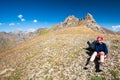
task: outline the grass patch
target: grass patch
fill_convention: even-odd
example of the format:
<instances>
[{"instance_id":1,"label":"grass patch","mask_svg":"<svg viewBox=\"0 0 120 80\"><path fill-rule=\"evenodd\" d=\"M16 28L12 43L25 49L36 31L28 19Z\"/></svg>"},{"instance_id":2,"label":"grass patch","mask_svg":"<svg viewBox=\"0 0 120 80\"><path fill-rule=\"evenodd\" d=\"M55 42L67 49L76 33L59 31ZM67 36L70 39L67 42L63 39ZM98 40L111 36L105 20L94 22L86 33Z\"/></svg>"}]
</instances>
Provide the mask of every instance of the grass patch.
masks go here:
<instances>
[{"instance_id":1,"label":"grass patch","mask_svg":"<svg viewBox=\"0 0 120 80\"><path fill-rule=\"evenodd\" d=\"M119 43L119 40L114 40L111 42L115 44Z\"/></svg>"},{"instance_id":2,"label":"grass patch","mask_svg":"<svg viewBox=\"0 0 120 80\"><path fill-rule=\"evenodd\" d=\"M118 46L114 45L112 47L111 45L111 49L115 50L118 49Z\"/></svg>"},{"instance_id":3,"label":"grass patch","mask_svg":"<svg viewBox=\"0 0 120 80\"><path fill-rule=\"evenodd\" d=\"M44 29L46 30L43 30L41 34L46 34L50 31L48 29Z\"/></svg>"},{"instance_id":4,"label":"grass patch","mask_svg":"<svg viewBox=\"0 0 120 80\"><path fill-rule=\"evenodd\" d=\"M50 77L46 77L45 80L54 80Z\"/></svg>"},{"instance_id":5,"label":"grass patch","mask_svg":"<svg viewBox=\"0 0 120 80\"><path fill-rule=\"evenodd\" d=\"M103 77L99 76L95 76L90 79L92 80L107 80Z\"/></svg>"},{"instance_id":6,"label":"grass patch","mask_svg":"<svg viewBox=\"0 0 120 80\"><path fill-rule=\"evenodd\" d=\"M70 56L68 57L75 58L80 55L80 54L82 51L82 49L80 49L74 52L72 52L68 55Z\"/></svg>"},{"instance_id":7,"label":"grass patch","mask_svg":"<svg viewBox=\"0 0 120 80\"><path fill-rule=\"evenodd\" d=\"M55 30L59 27L57 25L55 25L53 26L48 30Z\"/></svg>"},{"instance_id":8,"label":"grass patch","mask_svg":"<svg viewBox=\"0 0 120 80\"><path fill-rule=\"evenodd\" d=\"M13 76L15 77L10 77L6 80L20 80L20 77L19 76Z\"/></svg>"},{"instance_id":9,"label":"grass patch","mask_svg":"<svg viewBox=\"0 0 120 80\"><path fill-rule=\"evenodd\" d=\"M119 72L118 71L110 70L110 74L114 77L113 78L112 80L119 80Z\"/></svg>"}]
</instances>

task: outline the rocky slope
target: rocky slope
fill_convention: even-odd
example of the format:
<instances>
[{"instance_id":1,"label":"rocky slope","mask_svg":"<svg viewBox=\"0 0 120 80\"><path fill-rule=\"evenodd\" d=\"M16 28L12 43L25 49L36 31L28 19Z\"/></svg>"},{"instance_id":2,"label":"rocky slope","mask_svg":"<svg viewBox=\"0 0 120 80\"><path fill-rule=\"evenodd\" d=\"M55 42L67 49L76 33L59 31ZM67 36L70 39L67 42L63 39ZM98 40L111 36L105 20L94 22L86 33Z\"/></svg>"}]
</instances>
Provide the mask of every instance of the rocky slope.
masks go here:
<instances>
[{"instance_id":1,"label":"rocky slope","mask_svg":"<svg viewBox=\"0 0 120 80\"><path fill-rule=\"evenodd\" d=\"M118 35L105 34L101 34L88 28L85 26L78 26L74 27L69 27L58 30L51 32L47 32L49 33L40 36L28 41L27 42L16 47L10 50L0 53L0 79L3 80L94 80L102 78L104 80L119 80L120 78L120 72L119 74L120 68L120 36ZM85 70L83 69L89 56L86 49L88 46L86 42L95 40L98 35L102 35L106 38L104 39L107 44L109 48L109 55L110 57L106 60L105 65L103 72L97 73L95 72L95 68L94 63L91 69Z\"/></svg>"}]
</instances>

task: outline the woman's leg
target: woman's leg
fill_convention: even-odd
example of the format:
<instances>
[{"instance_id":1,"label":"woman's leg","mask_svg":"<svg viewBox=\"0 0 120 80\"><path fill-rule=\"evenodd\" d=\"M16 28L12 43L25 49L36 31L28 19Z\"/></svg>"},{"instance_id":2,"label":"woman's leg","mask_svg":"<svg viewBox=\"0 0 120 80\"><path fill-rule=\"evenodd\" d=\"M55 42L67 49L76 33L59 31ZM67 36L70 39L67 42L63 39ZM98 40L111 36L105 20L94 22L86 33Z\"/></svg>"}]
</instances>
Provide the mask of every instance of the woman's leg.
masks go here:
<instances>
[{"instance_id":1,"label":"woman's leg","mask_svg":"<svg viewBox=\"0 0 120 80\"><path fill-rule=\"evenodd\" d=\"M103 64L104 60L104 52L102 51L103 52L99 52L100 56L100 62L102 62Z\"/></svg>"},{"instance_id":2,"label":"woman's leg","mask_svg":"<svg viewBox=\"0 0 120 80\"><path fill-rule=\"evenodd\" d=\"M91 64L95 59L97 55L97 52L94 52L91 57L89 62L88 63L85 67L85 69L88 69L91 65Z\"/></svg>"},{"instance_id":3,"label":"woman's leg","mask_svg":"<svg viewBox=\"0 0 120 80\"><path fill-rule=\"evenodd\" d=\"M94 52L91 57L90 60L92 63L94 61L97 55L97 52Z\"/></svg>"}]
</instances>

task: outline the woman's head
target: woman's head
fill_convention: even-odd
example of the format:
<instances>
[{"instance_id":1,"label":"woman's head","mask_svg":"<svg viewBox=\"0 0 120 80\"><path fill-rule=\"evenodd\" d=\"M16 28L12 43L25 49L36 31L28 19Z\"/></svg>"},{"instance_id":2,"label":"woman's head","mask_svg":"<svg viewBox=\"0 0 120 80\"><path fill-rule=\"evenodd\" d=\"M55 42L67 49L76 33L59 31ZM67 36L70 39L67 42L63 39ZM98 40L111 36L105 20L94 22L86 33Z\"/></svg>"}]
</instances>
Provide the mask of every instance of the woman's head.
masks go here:
<instances>
[{"instance_id":1,"label":"woman's head","mask_svg":"<svg viewBox=\"0 0 120 80\"><path fill-rule=\"evenodd\" d=\"M102 36L98 36L97 39L98 43L100 43L101 44L103 40L103 37Z\"/></svg>"}]
</instances>

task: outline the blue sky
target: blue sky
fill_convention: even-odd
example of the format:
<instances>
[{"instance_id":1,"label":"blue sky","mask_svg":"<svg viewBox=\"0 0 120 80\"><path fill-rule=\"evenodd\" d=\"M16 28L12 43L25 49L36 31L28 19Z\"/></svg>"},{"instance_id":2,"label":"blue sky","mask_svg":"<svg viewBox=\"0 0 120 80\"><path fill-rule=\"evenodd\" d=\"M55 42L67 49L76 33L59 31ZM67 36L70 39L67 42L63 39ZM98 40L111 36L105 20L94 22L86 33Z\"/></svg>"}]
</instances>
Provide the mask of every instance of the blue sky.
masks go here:
<instances>
[{"instance_id":1,"label":"blue sky","mask_svg":"<svg viewBox=\"0 0 120 80\"><path fill-rule=\"evenodd\" d=\"M65 18L70 15L73 15L79 18L81 18L85 17L87 13L91 13L97 22L97 23L106 28L113 30L120 30L120 10L119 3L120 5L120 0L0 0L0 31L4 31L9 32L18 29L25 31L29 30L33 30L44 27L48 28L55 24L57 24L64 21Z\"/></svg>"}]
</instances>

